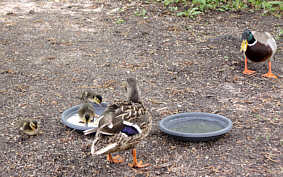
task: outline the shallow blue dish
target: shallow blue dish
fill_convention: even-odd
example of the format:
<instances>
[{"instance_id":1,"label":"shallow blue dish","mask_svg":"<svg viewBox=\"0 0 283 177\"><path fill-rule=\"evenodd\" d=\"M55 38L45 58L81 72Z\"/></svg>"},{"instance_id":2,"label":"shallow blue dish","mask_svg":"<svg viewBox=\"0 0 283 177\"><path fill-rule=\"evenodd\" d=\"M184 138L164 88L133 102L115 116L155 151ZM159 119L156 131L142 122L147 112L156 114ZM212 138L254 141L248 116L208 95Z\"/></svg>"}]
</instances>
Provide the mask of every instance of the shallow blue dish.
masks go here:
<instances>
[{"instance_id":1,"label":"shallow blue dish","mask_svg":"<svg viewBox=\"0 0 283 177\"><path fill-rule=\"evenodd\" d=\"M192 112L190 113L182 113L173 115L166 117L159 122L159 127L161 131L182 140L189 141L207 141L219 138L221 136L231 130L232 126L232 121L229 119L223 116L215 114L198 112ZM178 124L187 124L191 121L204 121L212 125L216 125L220 127L219 130L203 133L186 133L182 131L178 131L178 129L174 129L173 127L174 127Z\"/></svg>"},{"instance_id":2,"label":"shallow blue dish","mask_svg":"<svg viewBox=\"0 0 283 177\"><path fill-rule=\"evenodd\" d=\"M71 128L82 131L87 130L93 128L93 126L88 126L81 124L83 125L75 125L67 120L79 112L77 111L79 110L81 105L76 105L78 106L74 106L68 109L63 112L61 118L61 122L65 125ZM101 103L100 105L93 103L94 109L95 107L96 114L100 116L104 111L106 109L107 105L106 103Z\"/></svg>"}]
</instances>

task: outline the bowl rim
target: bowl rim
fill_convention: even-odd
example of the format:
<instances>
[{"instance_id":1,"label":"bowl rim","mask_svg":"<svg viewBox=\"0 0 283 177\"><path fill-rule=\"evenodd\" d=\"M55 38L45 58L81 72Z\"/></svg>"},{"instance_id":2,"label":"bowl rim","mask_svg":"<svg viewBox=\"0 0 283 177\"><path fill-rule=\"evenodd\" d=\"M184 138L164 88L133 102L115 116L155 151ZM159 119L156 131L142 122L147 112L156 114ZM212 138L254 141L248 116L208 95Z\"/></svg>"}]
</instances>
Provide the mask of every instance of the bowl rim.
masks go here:
<instances>
[{"instance_id":1,"label":"bowl rim","mask_svg":"<svg viewBox=\"0 0 283 177\"><path fill-rule=\"evenodd\" d=\"M202 138L218 136L226 133L232 129L232 126L233 124L231 120L221 115L211 113L197 112L186 112L184 113L180 113L171 115L164 118L159 122L159 126L160 130L168 134L175 136L183 137L188 138ZM189 119L196 119L195 117L193 118L193 116L203 116L205 117L201 118L207 120L212 118L210 117L213 117L219 120L221 120L227 122L228 124L226 127L220 130L206 133L184 133L179 131L175 131L167 128L165 125L166 122L170 120L173 120L179 117L183 117L181 116L185 116Z\"/></svg>"}]
</instances>

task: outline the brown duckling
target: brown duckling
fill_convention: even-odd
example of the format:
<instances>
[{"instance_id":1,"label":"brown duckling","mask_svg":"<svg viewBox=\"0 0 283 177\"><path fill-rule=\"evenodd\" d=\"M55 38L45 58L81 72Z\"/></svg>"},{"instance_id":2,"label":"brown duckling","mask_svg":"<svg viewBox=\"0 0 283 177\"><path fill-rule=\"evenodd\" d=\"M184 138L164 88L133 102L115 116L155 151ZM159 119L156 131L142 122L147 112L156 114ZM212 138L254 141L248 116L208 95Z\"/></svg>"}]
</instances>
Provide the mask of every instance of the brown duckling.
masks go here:
<instances>
[{"instance_id":1,"label":"brown duckling","mask_svg":"<svg viewBox=\"0 0 283 177\"><path fill-rule=\"evenodd\" d=\"M85 123L87 125L89 125L87 124L94 121L95 113L95 111L93 105L90 103L84 103L84 105L83 103L78 111L78 114L81 120L80 123Z\"/></svg>"},{"instance_id":2,"label":"brown duckling","mask_svg":"<svg viewBox=\"0 0 283 177\"><path fill-rule=\"evenodd\" d=\"M25 120L21 122L20 125L20 132L21 132L27 135L34 136L32 135L37 135L39 132L39 126L37 121L35 120Z\"/></svg>"},{"instance_id":3,"label":"brown duckling","mask_svg":"<svg viewBox=\"0 0 283 177\"><path fill-rule=\"evenodd\" d=\"M93 92L94 91L87 90L89 91L84 91L81 96L80 99L85 102L89 102L99 104L103 103L102 102L102 96Z\"/></svg>"}]
</instances>

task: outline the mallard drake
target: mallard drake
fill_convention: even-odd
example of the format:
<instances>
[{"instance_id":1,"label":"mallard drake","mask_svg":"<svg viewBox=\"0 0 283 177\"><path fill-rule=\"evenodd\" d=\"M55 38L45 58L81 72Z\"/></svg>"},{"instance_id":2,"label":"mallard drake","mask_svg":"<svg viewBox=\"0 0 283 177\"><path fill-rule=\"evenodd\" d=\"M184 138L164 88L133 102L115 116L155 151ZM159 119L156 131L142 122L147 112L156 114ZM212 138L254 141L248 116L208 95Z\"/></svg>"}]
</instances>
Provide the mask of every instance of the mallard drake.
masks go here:
<instances>
[{"instance_id":1,"label":"mallard drake","mask_svg":"<svg viewBox=\"0 0 283 177\"><path fill-rule=\"evenodd\" d=\"M102 102L102 96L93 92L94 91L87 90L89 91L84 91L81 96L80 99L84 102L89 102L99 104L103 103Z\"/></svg>"},{"instance_id":2,"label":"mallard drake","mask_svg":"<svg viewBox=\"0 0 283 177\"><path fill-rule=\"evenodd\" d=\"M90 103L84 103L84 105L83 103L78 111L78 114L81 120L80 123L85 123L87 125L94 120L95 115L95 111L93 105Z\"/></svg>"},{"instance_id":3,"label":"mallard drake","mask_svg":"<svg viewBox=\"0 0 283 177\"><path fill-rule=\"evenodd\" d=\"M21 132L27 135L34 136L32 135L37 135L39 131L38 132L39 128L38 123L36 120L24 120L20 122L20 132Z\"/></svg>"},{"instance_id":4,"label":"mallard drake","mask_svg":"<svg viewBox=\"0 0 283 177\"><path fill-rule=\"evenodd\" d=\"M245 74L252 74L256 71L248 70L247 65L247 59L248 59L254 62L262 62L268 60L269 69L267 73L262 76L272 78L279 78L271 72L271 60L274 56L275 53L277 49L277 46L275 40L270 33L266 32L257 32L246 29L242 34L242 37L241 52L244 52L245 58L245 68L243 72Z\"/></svg>"},{"instance_id":5,"label":"mallard drake","mask_svg":"<svg viewBox=\"0 0 283 177\"><path fill-rule=\"evenodd\" d=\"M91 149L91 154L96 155L107 154L107 160L113 163L118 163L123 162L123 159L119 156L112 157L111 153L125 150L132 149L133 163L128 164L131 167L140 168L148 166L150 164L145 164L141 161L139 162L137 161L136 152L135 146L146 137L147 137L151 129L152 125L152 116L150 112L145 109L139 97L138 92L137 86L136 79L132 78L127 78L127 94L128 100L124 101L116 102L111 105L109 105L103 114L100 118L98 128ZM88 134L92 130L86 130L84 134ZM111 136L104 136L109 135Z\"/></svg>"}]
</instances>

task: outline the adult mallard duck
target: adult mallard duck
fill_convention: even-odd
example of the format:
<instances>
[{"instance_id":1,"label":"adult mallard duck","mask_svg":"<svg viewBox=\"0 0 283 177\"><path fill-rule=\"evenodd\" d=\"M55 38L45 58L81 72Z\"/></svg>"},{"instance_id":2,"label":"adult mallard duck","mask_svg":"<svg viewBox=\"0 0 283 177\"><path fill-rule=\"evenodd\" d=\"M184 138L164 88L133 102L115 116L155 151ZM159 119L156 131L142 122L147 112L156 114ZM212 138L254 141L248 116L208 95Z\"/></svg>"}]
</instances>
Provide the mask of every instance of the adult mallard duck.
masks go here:
<instances>
[{"instance_id":1,"label":"adult mallard duck","mask_svg":"<svg viewBox=\"0 0 283 177\"><path fill-rule=\"evenodd\" d=\"M130 167L139 168L145 167L150 164L145 164L141 161L139 162L137 161L136 152L135 146L146 137L147 137L151 129L152 125L152 116L150 112L145 109L139 97L137 86L136 79L132 78L127 78L127 94L128 100L114 103L108 107L100 118L98 128L91 149L91 154L96 155L107 154L107 160L113 163L118 163L123 162L123 159L119 156L112 157L111 153L125 150L132 149L133 163L129 164ZM85 135L93 131L91 130L86 130ZM111 136L104 136L109 135Z\"/></svg>"},{"instance_id":2,"label":"adult mallard duck","mask_svg":"<svg viewBox=\"0 0 283 177\"><path fill-rule=\"evenodd\" d=\"M84 105L83 103L78 111L78 114L81 120L80 123L85 123L87 126L90 122L94 121L95 113L95 111L93 105L90 103L84 103Z\"/></svg>"},{"instance_id":3,"label":"adult mallard duck","mask_svg":"<svg viewBox=\"0 0 283 177\"><path fill-rule=\"evenodd\" d=\"M248 59L254 62L262 62L268 60L269 69L267 73L262 76L272 78L279 78L271 72L271 60L273 57L277 49L277 46L275 41L271 34L267 32L255 32L247 29L242 33L242 37L241 52L244 52L245 58L245 68L243 72L245 74L252 74L256 71L248 70L247 65L247 59Z\"/></svg>"},{"instance_id":4,"label":"adult mallard duck","mask_svg":"<svg viewBox=\"0 0 283 177\"><path fill-rule=\"evenodd\" d=\"M32 135L37 135L39 133L39 129L38 122L35 120L22 120L24 121L20 122L20 132L21 132L27 135L34 136Z\"/></svg>"}]
</instances>

